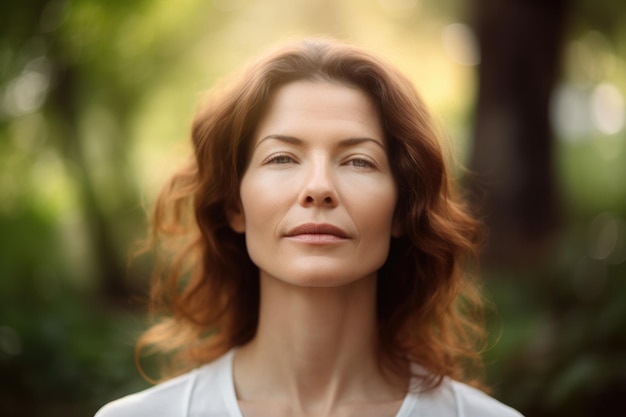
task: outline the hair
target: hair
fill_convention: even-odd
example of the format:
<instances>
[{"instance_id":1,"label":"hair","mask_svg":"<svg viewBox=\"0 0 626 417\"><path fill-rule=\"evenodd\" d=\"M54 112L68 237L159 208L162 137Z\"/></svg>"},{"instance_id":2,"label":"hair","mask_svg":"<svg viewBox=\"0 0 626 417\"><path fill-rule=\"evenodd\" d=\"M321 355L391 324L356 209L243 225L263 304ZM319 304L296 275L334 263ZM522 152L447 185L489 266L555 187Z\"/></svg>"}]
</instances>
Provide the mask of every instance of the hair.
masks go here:
<instances>
[{"instance_id":1,"label":"hair","mask_svg":"<svg viewBox=\"0 0 626 417\"><path fill-rule=\"evenodd\" d=\"M393 67L364 50L330 39L309 39L280 46L254 62L238 77L224 87L214 89L194 119L191 132L193 155L183 168L174 174L158 196L153 214L150 244L156 255L149 305L156 322L137 341L137 358L146 347L169 358L168 376L173 376L213 360L230 349L245 344L256 335L259 305L259 272L247 253L244 236L233 231L228 223L228 212L239 203L239 186L247 164L253 135L275 91L283 85L300 80L326 81L356 87L369 95L379 112L398 195L395 217L404 232L401 237L392 239L388 258L378 273L377 310L380 360L382 365L400 375L410 375L406 360L420 365L430 376L420 376L428 388L436 387L445 376L481 387L482 365L480 350L484 343L483 306L476 274L467 273L475 265L480 228L454 190L438 131L432 118L411 83Z\"/></svg>"}]
</instances>

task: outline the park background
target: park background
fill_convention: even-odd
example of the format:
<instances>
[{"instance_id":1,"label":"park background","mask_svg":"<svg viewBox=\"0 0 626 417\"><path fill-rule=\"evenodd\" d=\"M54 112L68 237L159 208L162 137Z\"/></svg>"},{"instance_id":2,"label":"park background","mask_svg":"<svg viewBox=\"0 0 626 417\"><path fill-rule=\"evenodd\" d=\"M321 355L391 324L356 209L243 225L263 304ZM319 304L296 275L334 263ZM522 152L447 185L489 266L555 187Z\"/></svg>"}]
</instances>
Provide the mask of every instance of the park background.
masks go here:
<instances>
[{"instance_id":1,"label":"park background","mask_svg":"<svg viewBox=\"0 0 626 417\"><path fill-rule=\"evenodd\" d=\"M492 232L483 257L483 280L495 308L489 315L491 346L486 352L487 380L495 396L530 416L599 416L620 408L626 391L626 7L623 1L563 0L178 0L30 0L1 2L0 49L0 416L91 416L104 402L149 386L134 367L134 338L147 325L144 300L150 269L150 256L141 256L128 268L129 253L146 232L146 214L161 183L187 155L189 125L203 91L277 41L322 33L344 39L380 53L410 77L448 135L457 159L475 175L456 170Z\"/></svg>"}]
</instances>

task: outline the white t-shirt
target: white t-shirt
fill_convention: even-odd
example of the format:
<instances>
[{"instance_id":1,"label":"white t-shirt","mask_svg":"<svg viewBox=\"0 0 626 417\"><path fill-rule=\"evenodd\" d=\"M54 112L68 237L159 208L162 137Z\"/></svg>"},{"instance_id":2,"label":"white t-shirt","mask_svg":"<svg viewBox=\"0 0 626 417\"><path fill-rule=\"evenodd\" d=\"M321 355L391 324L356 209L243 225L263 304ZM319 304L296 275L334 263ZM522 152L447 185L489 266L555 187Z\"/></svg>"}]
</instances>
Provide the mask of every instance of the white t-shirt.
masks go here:
<instances>
[{"instance_id":1,"label":"white t-shirt","mask_svg":"<svg viewBox=\"0 0 626 417\"><path fill-rule=\"evenodd\" d=\"M140 392L121 398L106 405L97 412L96 417L243 417L235 393L232 372L234 349L226 354L212 362L173 379ZM396 417L522 417L520 413L480 391L465 384L446 378L438 388L424 392L409 392L404 399Z\"/></svg>"}]
</instances>

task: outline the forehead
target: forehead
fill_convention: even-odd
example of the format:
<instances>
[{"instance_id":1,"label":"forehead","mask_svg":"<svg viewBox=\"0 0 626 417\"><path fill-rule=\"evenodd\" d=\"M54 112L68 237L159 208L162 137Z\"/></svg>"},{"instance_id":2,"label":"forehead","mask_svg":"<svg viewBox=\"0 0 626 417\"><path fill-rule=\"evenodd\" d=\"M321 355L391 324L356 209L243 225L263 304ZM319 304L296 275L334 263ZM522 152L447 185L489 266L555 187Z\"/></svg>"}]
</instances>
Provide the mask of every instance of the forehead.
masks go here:
<instances>
[{"instance_id":1,"label":"forehead","mask_svg":"<svg viewBox=\"0 0 626 417\"><path fill-rule=\"evenodd\" d=\"M296 81L282 86L276 90L256 130L256 135L257 140L265 135L272 134L283 134L313 136L317 133L332 133L338 135L365 135L383 140L384 136L382 125L377 109L369 95L360 89L346 84L324 81Z\"/></svg>"}]
</instances>

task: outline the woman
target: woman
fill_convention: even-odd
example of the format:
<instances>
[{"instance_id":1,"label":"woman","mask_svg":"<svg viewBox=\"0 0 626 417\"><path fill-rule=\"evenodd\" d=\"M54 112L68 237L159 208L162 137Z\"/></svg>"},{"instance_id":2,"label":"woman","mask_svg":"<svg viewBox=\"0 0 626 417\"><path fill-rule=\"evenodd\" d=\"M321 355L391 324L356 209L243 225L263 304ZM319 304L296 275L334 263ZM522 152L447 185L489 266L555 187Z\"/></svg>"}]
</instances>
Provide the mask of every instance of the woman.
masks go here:
<instances>
[{"instance_id":1,"label":"woman","mask_svg":"<svg viewBox=\"0 0 626 417\"><path fill-rule=\"evenodd\" d=\"M474 252L479 228L453 193L440 144L430 116L409 82L394 69L362 50L330 40L307 40L278 48L251 65L238 80L214 94L192 124L193 160L173 177L159 197L154 214L153 243L176 241L169 253L159 253L158 259L170 259L156 269L151 298L158 322L142 336L138 349L148 346L170 357L169 381L109 404L99 411L96 417L151 416L475 416L520 416L515 411L484 394L471 371L481 370L477 346L484 331L477 320L482 306L476 285L463 273Z\"/></svg>"}]
</instances>

